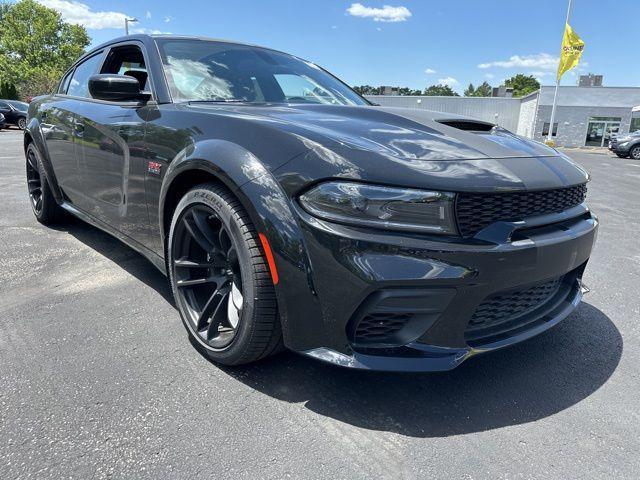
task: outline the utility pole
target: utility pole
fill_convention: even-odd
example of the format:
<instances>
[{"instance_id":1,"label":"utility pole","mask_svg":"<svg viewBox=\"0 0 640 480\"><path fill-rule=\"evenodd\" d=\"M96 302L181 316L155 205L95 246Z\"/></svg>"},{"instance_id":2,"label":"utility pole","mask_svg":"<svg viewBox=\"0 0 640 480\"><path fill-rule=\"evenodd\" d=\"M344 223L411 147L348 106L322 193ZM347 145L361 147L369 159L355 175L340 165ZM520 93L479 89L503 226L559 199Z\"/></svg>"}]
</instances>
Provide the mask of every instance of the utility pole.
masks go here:
<instances>
[{"instance_id":1,"label":"utility pole","mask_svg":"<svg viewBox=\"0 0 640 480\"><path fill-rule=\"evenodd\" d=\"M129 31L128 24L137 22L139 21L135 18L125 18L125 34L128 35L129 35Z\"/></svg>"},{"instance_id":2,"label":"utility pole","mask_svg":"<svg viewBox=\"0 0 640 480\"><path fill-rule=\"evenodd\" d=\"M554 123L556 111L558 93L560 84L560 76L557 75L554 97L552 107L549 131L546 144L553 143L553 137ZM565 25L563 29L563 35L570 18L572 4L572 0L569 0Z\"/></svg>"}]
</instances>

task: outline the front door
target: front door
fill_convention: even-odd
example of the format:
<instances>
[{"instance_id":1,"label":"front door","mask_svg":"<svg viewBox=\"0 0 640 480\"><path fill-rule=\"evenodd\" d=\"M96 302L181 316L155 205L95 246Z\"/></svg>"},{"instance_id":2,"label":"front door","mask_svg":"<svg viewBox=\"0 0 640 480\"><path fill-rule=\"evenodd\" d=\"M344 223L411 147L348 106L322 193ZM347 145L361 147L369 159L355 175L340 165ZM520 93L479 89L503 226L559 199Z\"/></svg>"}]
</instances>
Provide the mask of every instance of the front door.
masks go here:
<instances>
[{"instance_id":1,"label":"front door","mask_svg":"<svg viewBox=\"0 0 640 480\"><path fill-rule=\"evenodd\" d=\"M115 228L129 237L141 243L147 243L149 220L147 210L144 181L148 160L147 150L144 146L145 122L144 113L148 109L135 102L108 102L95 100L83 104L78 113L78 120L81 125L82 137L79 161L87 202L82 208L96 218ZM146 82L146 71L141 49L136 43L113 46L106 56L100 73L125 74L136 77L144 89Z\"/></svg>"}]
</instances>

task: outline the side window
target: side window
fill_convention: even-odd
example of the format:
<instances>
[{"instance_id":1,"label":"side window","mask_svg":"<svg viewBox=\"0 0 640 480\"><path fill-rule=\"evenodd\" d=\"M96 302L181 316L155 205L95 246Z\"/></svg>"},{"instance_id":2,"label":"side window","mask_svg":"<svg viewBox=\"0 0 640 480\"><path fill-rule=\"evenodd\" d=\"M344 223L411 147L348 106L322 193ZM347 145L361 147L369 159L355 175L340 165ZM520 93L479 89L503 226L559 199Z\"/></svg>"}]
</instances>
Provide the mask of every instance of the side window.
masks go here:
<instances>
[{"instance_id":1,"label":"side window","mask_svg":"<svg viewBox=\"0 0 640 480\"><path fill-rule=\"evenodd\" d=\"M11 110L10 106L8 104L4 102L0 102L0 111Z\"/></svg>"},{"instance_id":2,"label":"side window","mask_svg":"<svg viewBox=\"0 0 640 480\"><path fill-rule=\"evenodd\" d=\"M65 94L67 91L73 72L74 71L71 71L67 73L67 74L60 83L60 85L58 91L59 94Z\"/></svg>"},{"instance_id":3,"label":"side window","mask_svg":"<svg viewBox=\"0 0 640 480\"><path fill-rule=\"evenodd\" d=\"M114 74L130 76L136 78L139 82L141 90L145 91L149 91L149 82L147 70L145 63L143 54L139 46L132 45L125 45L127 46L115 47L109 53L102 69L100 73L107 74Z\"/></svg>"},{"instance_id":4,"label":"side window","mask_svg":"<svg viewBox=\"0 0 640 480\"><path fill-rule=\"evenodd\" d=\"M97 54L84 61L84 62L77 66L71 78L67 91L68 95L91 98L88 89L88 83L89 77L95 73L102 59L102 54Z\"/></svg>"}]
</instances>

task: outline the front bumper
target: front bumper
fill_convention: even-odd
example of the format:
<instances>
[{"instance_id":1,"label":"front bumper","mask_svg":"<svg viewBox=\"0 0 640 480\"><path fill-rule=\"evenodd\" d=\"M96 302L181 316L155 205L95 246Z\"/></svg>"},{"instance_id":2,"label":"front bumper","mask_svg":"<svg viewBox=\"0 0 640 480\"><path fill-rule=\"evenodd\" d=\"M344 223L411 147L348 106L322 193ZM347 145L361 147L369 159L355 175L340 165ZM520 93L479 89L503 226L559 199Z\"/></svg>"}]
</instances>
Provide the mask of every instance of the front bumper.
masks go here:
<instances>
[{"instance_id":1,"label":"front bumper","mask_svg":"<svg viewBox=\"0 0 640 480\"><path fill-rule=\"evenodd\" d=\"M518 222L496 222L470 240L454 239L373 231L324 222L296 209L303 230L310 268L309 283L317 298L321 313L309 315L310 320L305 326L305 348L295 348L303 354L342 366L372 370L435 371L452 369L474 355L504 347L531 338L558 323L576 308L582 297L581 278L597 234L597 220L583 204L560 214L545 215ZM533 306L512 321L506 332L482 335L471 340L470 322L481 305L485 305L501 293L532 289L553 279L558 286L543 303ZM386 320L399 322L402 326L390 336L378 342L362 342L358 334L358 322L373 311L381 326ZM385 317L385 312L396 312L396 318ZM369 338L377 338L374 324Z\"/></svg>"}]
</instances>

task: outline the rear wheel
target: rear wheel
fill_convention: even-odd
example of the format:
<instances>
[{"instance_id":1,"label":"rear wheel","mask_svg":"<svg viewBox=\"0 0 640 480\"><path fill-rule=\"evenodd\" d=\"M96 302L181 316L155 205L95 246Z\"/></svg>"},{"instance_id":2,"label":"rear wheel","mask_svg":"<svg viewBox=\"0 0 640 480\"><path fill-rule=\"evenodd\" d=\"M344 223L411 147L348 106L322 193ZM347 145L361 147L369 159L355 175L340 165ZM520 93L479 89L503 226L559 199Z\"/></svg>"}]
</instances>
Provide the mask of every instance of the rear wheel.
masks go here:
<instances>
[{"instance_id":1,"label":"rear wheel","mask_svg":"<svg viewBox=\"0 0 640 480\"><path fill-rule=\"evenodd\" d=\"M63 211L57 203L53 195L42 164L39 153L33 144L29 144L26 151L26 168L28 192L31 206L34 214L39 222L45 224L54 224L59 222L63 217Z\"/></svg>"},{"instance_id":2,"label":"rear wheel","mask_svg":"<svg viewBox=\"0 0 640 480\"><path fill-rule=\"evenodd\" d=\"M640 160L640 145L639 145L632 147L632 149L630 151L630 157L637 160Z\"/></svg>"},{"instance_id":3,"label":"rear wheel","mask_svg":"<svg viewBox=\"0 0 640 480\"><path fill-rule=\"evenodd\" d=\"M282 338L274 289L265 259L259 245L258 235L248 216L238 201L223 187L212 184L204 184L191 189L180 201L173 216L168 243L168 266L173 293L184 324L192 340L211 360L227 365L248 363L267 356L279 350Z\"/></svg>"},{"instance_id":4,"label":"rear wheel","mask_svg":"<svg viewBox=\"0 0 640 480\"><path fill-rule=\"evenodd\" d=\"M24 130L26 127L26 118L22 117L18 119L17 126L22 130Z\"/></svg>"}]
</instances>

